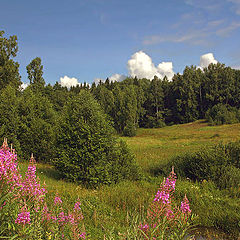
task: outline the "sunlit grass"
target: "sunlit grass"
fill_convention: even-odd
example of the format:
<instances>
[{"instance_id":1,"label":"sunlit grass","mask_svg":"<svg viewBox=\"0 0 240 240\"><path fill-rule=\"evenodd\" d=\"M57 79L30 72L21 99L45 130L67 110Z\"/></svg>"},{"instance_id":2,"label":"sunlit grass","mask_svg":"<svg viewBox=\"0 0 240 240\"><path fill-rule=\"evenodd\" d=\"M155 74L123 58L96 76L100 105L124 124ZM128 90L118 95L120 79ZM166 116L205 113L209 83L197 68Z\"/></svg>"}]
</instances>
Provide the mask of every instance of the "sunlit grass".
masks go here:
<instances>
[{"instance_id":1,"label":"sunlit grass","mask_svg":"<svg viewBox=\"0 0 240 240\"><path fill-rule=\"evenodd\" d=\"M123 137L123 138L128 144L131 149L135 153L137 160L138 164L142 167L145 172L149 172L149 170L160 164L167 162L170 158L176 155L190 151L195 151L199 149L204 146L208 146L220 142L224 142L235 141L240 139L240 124L225 125L217 126L209 126L204 120L200 120L192 123L170 126L162 128L156 129L138 129L137 136L131 138Z\"/></svg>"}]
</instances>

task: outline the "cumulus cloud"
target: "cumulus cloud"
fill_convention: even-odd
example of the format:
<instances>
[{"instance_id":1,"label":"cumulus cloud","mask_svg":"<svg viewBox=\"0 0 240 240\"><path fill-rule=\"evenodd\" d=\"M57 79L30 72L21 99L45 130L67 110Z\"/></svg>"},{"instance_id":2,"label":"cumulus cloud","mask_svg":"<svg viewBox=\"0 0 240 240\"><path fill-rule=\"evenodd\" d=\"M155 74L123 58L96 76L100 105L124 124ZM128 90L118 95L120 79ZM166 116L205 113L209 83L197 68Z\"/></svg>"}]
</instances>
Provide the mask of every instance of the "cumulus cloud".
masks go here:
<instances>
[{"instance_id":1,"label":"cumulus cloud","mask_svg":"<svg viewBox=\"0 0 240 240\"><path fill-rule=\"evenodd\" d=\"M122 81L127 78L127 76L119 74L113 74L113 75L109 77L109 81L111 82L115 82L115 81L119 82ZM104 83L105 81L104 79L100 78L95 78L94 81L96 85L98 85L100 81Z\"/></svg>"},{"instance_id":2,"label":"cumulus cloud","mask_svg":"<svg viewBox=\"0 0 240 240\"><path fill-rule=\"evenodd\" d=\"M200 58L200 62L199 67L202 69L206 67L208 67L209 64L214 63L212 64L217 64L218 61L214 58L213 53L209 53L202 55Z\"/></svg>"},{"instance_id":3,"label":"cumulus cloud","mask_svg":"<svg viewBox=\"0 0 240 240\"><path fill-rule=\"evenodd\" d=\"M117 74L113 74L110 78L109 76L109 80L112 82L118 81L119 82L124 80L125 78L126 80L126 76L124 75Z\"/></svg>"},{"instance_id":4,"label":"cumulus cloud","mask_svg":"<svg viewBox=\"0 0 240 240\"><path fill-rule=\"evenodd\" d=\"M173 66L172 62L163 62L159 64L157 68L158 70L158 71L162 77L163 78L164 76L168 76L167 77L170 81L173 78L174 74L173 70Z\"/></svg>"},{"instance_id":5,"label":"cumulus cloud","mask_svg":"<svg viewBox=\"0 0 240 240\"><path fill-rule=\"evenodd\" d=\"M60 84L62 87L66 87L69 88L73 86L76 87L74 86L80 85L80 84L77 79L73 77L74 78L67 77L69 76L63 76L65 77L60 77Z\"/></svg>"},{"instance_id":6,"label":"cumulus cloud","mask_svg":"<svg viewBox=\"0 0 240 240\"><path fill-rule=\"evenodd\" d=\"M30 84L26 83L22 83L20 87L21 92L22 91L25 90L28 86Z\"/></svg>"},{"instance_id":7,"label":"cumulus cloud","mask_svg":"<svg viewBox=\"0 0 240 240\"><path fill-rule=\"evenodd\" d=\"M162 79L165 75L166 76L171 80L173 76L174 75L172 62L163 62L161 63L156 67L152 61L152 60L147 54L142 51L139 51L132 55L131 59L128 62L127 67L128 65L129 75L132 77L142 78L153 79L155 75L156 76Z\"/></svg>"},{"instance_id":8,"label":"cumulus cloud","mask_svg":"<svg viewBox=\"0 0 240 240\"><path fill-rule=\"evenodd\" d=\"M95 78L94 81L95 84L98 85L100 81L103 82L105 82L105 80L100 78Z\"/></svg>"}]
</instances>

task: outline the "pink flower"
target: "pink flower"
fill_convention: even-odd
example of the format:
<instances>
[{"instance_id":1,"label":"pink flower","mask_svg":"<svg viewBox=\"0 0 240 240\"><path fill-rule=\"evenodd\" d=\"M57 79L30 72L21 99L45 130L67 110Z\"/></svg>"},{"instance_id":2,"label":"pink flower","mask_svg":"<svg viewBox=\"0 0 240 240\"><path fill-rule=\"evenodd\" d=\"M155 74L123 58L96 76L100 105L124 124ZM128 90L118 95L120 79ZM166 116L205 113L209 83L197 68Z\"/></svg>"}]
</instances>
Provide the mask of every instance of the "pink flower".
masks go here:
<instances>
[{"instance_id":1,"label":"pink flower","mask_svg":"<svg viewBox=\"0 0 240 240\"><path fill-rule=\"evenodd\" d=\"M62 204L62 201L60 197L56 196L54 200L54 205L61 204Z\"/></svg>"},{"instance_id":2,"label":"pink flower","mask_svg":"<svg viewBox=\"0 0 240 240\"><path fill-rule=\"evenodd\" d=\"M68 221L73 225L77 224L76 223L75 219L73 214L69 214L68 217Z\"/></svg>"},{"instance_id":3,"label":"pink flower","mask_svg":"<svg viewBox=\"0 0 240 240\"><path fill-rule=\"evenodd\" d=\"M167 209L166 212L166 217L169 219L175 218L173 217L175 216L173 211L171 209Z\"/></svg>"},{"instance_id":4,"label":"pink flower","mask_svg":"<svg viewBox=\"0 0 240 240\"><path fill-rule=\"evenodd\" d=\"M140 224L139 228L143 231L145 232L149 229L149 225L147 224L144 225Z\"/></svg>"},{"instance_id":5,"label":"pink flower","mask_svg":"<svg viewBox=\"0 0 240 240\"><path fill-rule=\"evenodd\" d=\"M60 212L58 217L58 221L59 223L64 224L68 219L67 215L66 217L64 213L65 212Z\"/></svg>"},{"instance_id":6,"label":"pink flower","mask_svg":"<svg viewBox=\"0 0 240 240\"><path fill-rule=\"evenodd\" d=\"M169 189L175 190L175 187L176 179L171 179L167 178L165 184Z\"/></svg>"},{"instance_id":7,"label":"pink flower","mask_svg":"<svg viewBox=\"0 0 240 240\"><path fill-rule=\"evenodd\" d=\"M82 239L86 239L86 232L84 232L80 234L79 237L80 238Z\"/></svg>"},{"instance_id":8,"label":"pink flower","mask_svg":"<svg viewBox=\"0 0 240 240\"><path fill-rule=\"evenodd\" d=\"M17 219L16 218L15 223L26 225L24 224L30 224L31 219L30 218L30 212L24 211L20 213L19 212Z\"/></svg>"},{"instance_id":9,"label":"pink flower","mask_svg":"<svg viewBox=\"0 0 240 240\"><path fill-rule=\"evenodd\" d=\"M159 202L161 199L164 204L170 203L169 202L169 197L170 197L169 193L168 193L164 191L158 191L156 195L155 194L154 202Z\"/></svg>"},{"instance_id":10,"label":"pink flower","mask_svg":"<svg viewBox=\"0 0 240 240\"><path fill-rule=\"evenodd\" d=\"M191 211L189 204L189 202L186 196L186 194L182 202L181 203L181 208L180 208L183 213L185 214L186 213L190 213Z\"/></svg>"},{"instance_id":11,"label":"pink flower","mask_svg":"<svg viewBox=\"0 0 240 240\"><path fill-rule=\"evenodd\" d=\"M74 211L78 211L81 210L80 205L82 204L80 202L76 202L74 206Z\"/></svg>"}]
</instances>

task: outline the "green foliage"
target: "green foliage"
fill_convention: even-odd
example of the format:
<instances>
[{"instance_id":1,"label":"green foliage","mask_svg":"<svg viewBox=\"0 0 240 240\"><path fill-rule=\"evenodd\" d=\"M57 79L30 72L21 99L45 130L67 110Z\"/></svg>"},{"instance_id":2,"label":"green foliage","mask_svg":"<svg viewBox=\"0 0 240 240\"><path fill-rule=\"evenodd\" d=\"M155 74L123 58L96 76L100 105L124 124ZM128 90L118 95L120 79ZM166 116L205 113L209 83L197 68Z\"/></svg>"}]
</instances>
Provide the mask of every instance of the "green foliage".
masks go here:
<instances>
[{"instance_id":1,"label":"green foliage","mask_svg":"<svg viewBox=\"0 0 240 240\"><path fill-rule=\"evenodd\" d=\"M21 145L21 148L23 152L23 157L27 160L30 156L33 152L37 161L50 162L50 159L53 158L54 153L55 135L55 129L57 117L52 105L47 98L38 93L32 91L31 88L27 88L23 93L20 99L19 108L20 119L21 121L18 139Z\"/></svg>"},{"instance_id":2,"label":"green foliage","mask_svg":"<svg viewBox=\"0 0 240 240\"><path fill-rule=\"evenodd\" d=\"M123 133L124 136L132 137L136 135L136 127L132 122L128 122L124 128Z\"/></svg>"},{"instance_id":3,"label":"green foliage","mask_svg":"<svg viewBox=\"0 0 240 240\"><path fill-rule=\"evenodd\" d=\"M198 182L194 183L191 181L181 179L176 187L176 198L178 199L184 196L184 192L186 193L191 204L192 211L198 215L197 224L201 225L200 232L200 236L205 236L207 230L210 231L210 237L206 238L215 239L227 239L231 240L234 239L238 240L238 235L240 231L240 204L239 197L229 196L224 190L220 190L216 187L214 183L210 181L204 181L201 183Z\"/></svg>"},{"instance_id":4,"label":"green foliage","mask_svg":"<svg viewBox=\"0 0 240 240\"><path fill-rule=\"evenodd\" d=\"M212 125L216 125L229 124L238 123L240 120L239 110L233 107L228 106L230 105L216 104L218 105L215 105L210 109L206 112L206 118L208 122Z\"/></svg>"},{"instance_id":5,"label":"green foliage","mask_svg":"<svg viewBox=\"0 0 240 240\"><path fill-rule=\"evenodd\" d=\"M82 203L82 207L86 232L90 234L90 239L103 240L105 235L105 239L119 239L123 238L134 239L136 231L138 230L139 217L152 201L152 197L158 188L159 182L163 181L163 175L159 176L153 176L141 181L124 181L117 184L108 185L104 185L96 189L87 189L83 186L76 183L64 181L58 174L56 170L47 164L38 163L37 166L37 174L40 178L42 182L46 181L48 192L53 198L56 191L61 195L65 207L65 202L67 209L71 209L73 203L79 198ZM144 170L155 167L163 162L167 162L172 155L188 151L195 151L204 145L210 145L217 141L223 140L230 141L238 137L240 132L239 128L239 124L213 127L208 125L202 121L198 121L190 124L179 125L158 129L138 129L137 137L131 138L125 138L129 146L137 156L137 160ZM175 200L180 204L182 198L184 197L185 193L190 201L193 213L198 215L198 223L199 227L195 230L203 237L207 234L206 239L237 239L238 235L240 215L240 201L237 195L240 189L236 189L235 195L225 190L219 190L212 181L195 182L179 177L176 184ZM20 169L27 168L26 163L21 163ZM216 133L220 136L214 139L210 138ZM230 234L235 232L235 237ZM235 150L234 154L239 155ZM50 206L53 201L49 201ZM223 231L226 231L225 236Z\"/></svg>"},{"instance_id":6,"label":"green foliage","mask_svg":"<svg viewBox=\"0 0 240 240\"><path fill-rule=\"evenodd\" d=\"M41 63L41 58L37 57L38 58L33 59L27 67L26 67L28 75L28 79L30 80L30 84L33 85L33 89L38 90L36 89L43 88L45 84L45 82L42 76L43 74L43 67Z\"/></svg>"},{"instance_id":7,"label":"green foliage","mask_svg":"<svg viewBox=\"0 0 240 240\"><path fill-rule=\"evenodd\" d=\"M20 105L19 93L17 90L10 85L9 85L0 92L0 137L1 141L6 137L9 141L10 142L14 144L15 148L20 155L21 153L21 149L19 140L19 136L21 129L20 130L21 122L21 121L19 113L19 103Z\"/></svg>"},{"instance_id":8,"label":"green foliage","mask_svg":"<svg viewBox=\"0 0 240 240\"><path fill-rule=\"evenodd\" d=\"M107 184L117 182L122 179L137 179L139 175L136 167L134 158L123 143L118 143L114 137L112 137L113 129L98 103L95 101L90 93L86 91L82 91L68 103L64 109L57 135L57 156L54 162L54 164L61 174L66 178L72 181L87 183L91 185L94 185L102 183Z\"/></svg>"},{"instance_id":9,"label":"green foliage","mask_svg":"<svg viewBox=\"0 0 240 240\"><path fill-rule=\"evenodd\" d=\"M16 56L18 49L17 40L17 36L11 36L8 38L4 37L4 31L0 31L0 90L7 86L9 84L10 84L16 89L18 89L21 84L21 78L19 74L19 65L18 63L13 61L12 58L16 57Z\"/></svg>"},{"instance_id":10,"label":"green foliage","mask_svg":"<svg viewBox=\"0 0 240 240\"><path fill-rule=\"evenodd\" d=\"M176 172L179 176L190 178L190 179L199 181L210 180L214 182L220 189L226 189L231 190L239 188L240 178L240 165L239 158L240 146L240 142L234 142L236 143L223 144L219 144L212 147L208 147L204 148L199 151L191 153L188 153L175 157L167 164L168 168L174 164Z\"/></svg>"}]
</instances>

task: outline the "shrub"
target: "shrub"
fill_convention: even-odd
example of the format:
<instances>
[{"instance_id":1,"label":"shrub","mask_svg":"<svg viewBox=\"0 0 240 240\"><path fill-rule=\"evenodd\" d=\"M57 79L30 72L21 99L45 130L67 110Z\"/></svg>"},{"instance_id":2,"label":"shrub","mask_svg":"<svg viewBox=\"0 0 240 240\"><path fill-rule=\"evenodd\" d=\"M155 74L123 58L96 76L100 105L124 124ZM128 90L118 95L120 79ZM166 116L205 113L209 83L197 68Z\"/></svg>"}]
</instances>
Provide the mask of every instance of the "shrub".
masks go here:
<instances>
[{"instance_id":1,"label":"shrub","mask_svg":"<svg viewBox=\"0 0 240 240\"><path fill-rule=\"evenodd\" d=\"M124 126L123 135L125 136L132 137L136 135L136 125L135 127L134 123L130 122L129 121L125 127Z\"/></svg>"},{"instance_id":2,"label":"shrub","mask_svg":"<svg viewBox=\"0 0 240 240\"><path fill-rule=\"evenodd\" d=\"M145 125L146 128L161 128L166 126L166 125L163 118L158 119L155 117L148 115L147 114L145 121L144 125Z\"/></svg>"},{"instance_id":3,"label":"shrub","mask_svg":"<svg viewBox=\"0 0 240 240\"><path fill-rule=\"evenodd\" d=\"M173 158L163 169L164 171L174 164L176 171L180 176L189 178L193 180L203 181L204 180L210 180L214 182L220 189L224 189L237 188L240 181L240 173L239 175L240 167L240 141L226 144L219 144L212 147L208 147L204 148L197 152L193 153L188 153Z\"/></svg>"},{"instance_id":4,"label":"shrub","mask_svg":"<svg viewBox=\"0 0 240 240\"><path fill-rule=\"evenodd\" d=\"M138 180L139 176L136 169L134 176L131 175L131 171L137 168L135 161L135 159L123 143L119 143L116 138L113 137L113 129L105 114L102 112L101 108L88 91L81 91L78 96L72 99L65 107L63 116L57 134L57 150L56 154L57 156L53 162L57 170L61 173L63 177L72 181L86 183L92 185L114 183L122 179L134 178Z\"/></svg>"},{"instance_id":5,"label":"shrub","mask_svg":"<svg viewBox=\"0 0 240 240\"><path fill-rule=\"evenodd\" d=\"M218 104L216 105L215 105L210 109L206 112L206 118L211 125L216 125L229 124L238 123L240 119L239 116L238 110L237 109L230 106L228 105Z\"/></svg>"}]
</instances>

